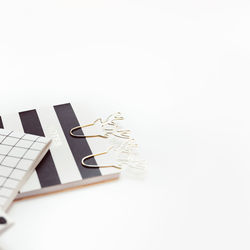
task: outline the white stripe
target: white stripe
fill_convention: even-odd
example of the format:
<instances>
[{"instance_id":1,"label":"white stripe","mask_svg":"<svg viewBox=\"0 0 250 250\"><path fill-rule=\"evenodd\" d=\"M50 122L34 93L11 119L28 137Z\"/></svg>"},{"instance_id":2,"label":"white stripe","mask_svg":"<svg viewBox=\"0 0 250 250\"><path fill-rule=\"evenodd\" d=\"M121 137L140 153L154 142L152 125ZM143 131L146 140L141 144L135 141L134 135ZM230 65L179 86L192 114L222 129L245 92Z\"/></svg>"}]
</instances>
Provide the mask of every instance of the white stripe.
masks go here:
<instances>
[{"instance_id":1,"label":"white stripe","mask_svg":"<svg viewBox=\"0 0 250 250\"><path fill-rule=\"evenodd\" d=\"M3 115L2 117L3 125L5 129L11 130L23 133L24 132L20 118L18 114L12 114L8 115ZM40 189L41 187L36 171L34 171L31 175L27 182L24 184L20 191L21 193L32 190Z\"/></svg>"},{"instance_id":2,"label":"white stripe","mask_svg":"<svg viewBox=\"0 0 250 250\"><path fill-rule=\"evenodd\" d=\"M56 167L61 183L67 183L81 180L82 178L79 171L71 151L69 147L65 136L60 124L53 107L43 108L37 110L38 115L44 132L46 137L52 139L52 144L50 148L50 151Z\"/></svg>"},{"instance_id":3,"label":"white stripe","mask_svg":"<svg viewBox=\"0 0 250 250\"><path fill-rule=\"evenodd\" d=\"M77 117L80 124L80 125L89 124L96 120L96 119L101 117L103 118L107 118L105 116L103 117L101 113L95 112L91 109L86 108L85 110L82 105L73 103L72 106L75 112ZM98 153L105 152L109 147L109 146L106 139L98 137L94 137L92 138L86 138L87 141L90 147L93 154ZM102 175L112 174L115 173L119 173L120 171L121 170L115 168L109 167L111 168L100 168L100 171ZM98 165L106 165L107 163L107 159L109 156L107 155L103 157L95 157L95 159ZM90 127L88 128L83 128L83 133L87 135L87 134L91 133L91 129ZM94 132L98 133L98 130Z\"/></svg>"}]
</instances>

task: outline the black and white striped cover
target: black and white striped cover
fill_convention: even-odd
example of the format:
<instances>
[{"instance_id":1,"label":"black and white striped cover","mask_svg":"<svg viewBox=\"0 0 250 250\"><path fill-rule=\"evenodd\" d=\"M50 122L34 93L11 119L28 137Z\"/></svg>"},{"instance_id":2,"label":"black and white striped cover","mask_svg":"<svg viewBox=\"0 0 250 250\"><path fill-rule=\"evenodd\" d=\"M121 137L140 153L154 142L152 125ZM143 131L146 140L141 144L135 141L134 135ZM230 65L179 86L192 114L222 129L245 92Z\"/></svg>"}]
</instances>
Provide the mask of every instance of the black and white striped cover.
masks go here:
<instances>
[{"instance_id":1,"label":"black and white striped cover","mask_svg":"<svg viewBox=\"0 0 250 250\"><path fill-rule=\"evenodd\" d=\"M22 189L16 198L21 198L60 190L116 178L119 176L119 170L112 168L101 169L97 168L86 168L81 165L81 159L85 156L92 154L92 153L105 151L107 148L106 141L99 138L74 138L69 133L70 129L81 124L85 124L89 123L95 119L97 114L90 112L85 108L80 105L67 104L56 105L51 107L35 109L8 115L4 115L0 116L0 128L5 128L11 130L23 132L40 136L45 136L52 139L52 144L50 149ZM88 162L91 164L103 164L98 160L93 158ZM84 133L84 130L79 132Z\"/></svg>"}]
</instances>

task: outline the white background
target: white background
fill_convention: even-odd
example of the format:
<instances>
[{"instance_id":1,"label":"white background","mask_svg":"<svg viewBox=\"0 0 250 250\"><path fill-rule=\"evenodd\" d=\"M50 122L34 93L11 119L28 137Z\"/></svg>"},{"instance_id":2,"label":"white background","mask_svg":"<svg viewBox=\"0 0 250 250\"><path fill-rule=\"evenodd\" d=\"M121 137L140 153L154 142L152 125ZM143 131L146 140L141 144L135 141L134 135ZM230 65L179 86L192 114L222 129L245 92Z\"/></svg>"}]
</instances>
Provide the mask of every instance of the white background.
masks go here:
<instances>
[{"instance_id":1,"label":"white background","mask_svg":"<svg viewBox=\"0 0 250 250\"><path fill-rule=\"evenodd\" d=\"M9 213L16 222L15 226L0 238L0 250L89 249L129 250L150 249L186 250L225 249L250 249L250 113L249 83L250 77L250 2L241 0L176 0L126 1L74 0L14 1L0 1L0 112L5 113L72 101L82 102L84 106L106 112L121 111L127 116L126 124L134 133L148 164L148 171L144 180L124 176L118 181L14 203Z\"/></svg>"}]
</instances>

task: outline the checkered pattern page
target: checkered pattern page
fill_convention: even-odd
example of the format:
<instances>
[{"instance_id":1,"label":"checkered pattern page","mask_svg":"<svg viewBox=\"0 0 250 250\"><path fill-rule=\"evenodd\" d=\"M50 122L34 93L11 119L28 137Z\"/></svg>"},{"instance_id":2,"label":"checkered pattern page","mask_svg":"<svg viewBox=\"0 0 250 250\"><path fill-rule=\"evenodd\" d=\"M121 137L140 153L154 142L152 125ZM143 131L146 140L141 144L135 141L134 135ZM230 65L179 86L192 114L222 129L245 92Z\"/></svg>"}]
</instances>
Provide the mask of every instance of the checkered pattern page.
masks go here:
<instances>
[{"instance_id":1,"label":"checkered pattern page","mask_svg":"<svg viewBox=\"0 0 250 250\"><path fill-rule=\"evenodd\" d=\"M22 133L0 129L0 208L5 210L15 197L25 180L32 171L34 167L34 165L38 158L48 145L49 142L50 141L43 137Z\"/></svg>"}]
</instances>

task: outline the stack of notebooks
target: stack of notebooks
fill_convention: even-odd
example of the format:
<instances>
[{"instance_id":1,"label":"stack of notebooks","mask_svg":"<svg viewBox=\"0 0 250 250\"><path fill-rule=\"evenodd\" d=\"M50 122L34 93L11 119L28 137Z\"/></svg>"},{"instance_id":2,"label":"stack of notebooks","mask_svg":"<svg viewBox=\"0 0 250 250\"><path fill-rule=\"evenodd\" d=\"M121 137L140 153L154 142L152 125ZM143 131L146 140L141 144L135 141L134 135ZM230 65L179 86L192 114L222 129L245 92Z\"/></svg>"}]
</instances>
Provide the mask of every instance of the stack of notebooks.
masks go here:
<instances>
[{"instance_id":1,"label":"stack of notebooks","mask_svg":"<svg viewBox=\"0 0 250 250\"><path fill-rule=\"evenodd\" d=\"M85 156L90 155L94 152L102 152L106 147L105 142L100 142L99 138L75 138L70 135L69 131L74 127L88 123L98 117L96 114L89 112L80 105L67 103L50 107L24 111L14 114L2 115L0 117L0 144L2 139L2 154L0 147L0 165L5 166L11 170L0 174L0 178L9 178L1 184L0 195L0 203L4 204L2 208L5 210L9 205L10 201L6 203L4 200L6 195L3 190L10 188L14 184L16 176L22 175L22 184L25 183L14 198L18 199L62 190L75 187L104 181L117 178L119 177L120 171L114 168L87 168L82 166L81 159ZM92 158L87 162L94 165L102 163L99 159ZM9 150L15 146L15 153ZM19 173L12 173L13 167ZM79 135L84 133L84 129L79 131ZM28 174L24 174L25 170L27 170ZM6 158L1 162L2 157ZM6 188L6 183L10 186ZM32 164L28 164L29 160ZM12 199L15 194L13 192Z\"/></svg>"},{"instance_id":2,"label":"stack of notebooks","mask_svg":"<svg viewBox=\"0 0 250 250\"><path fill-rule=\"evenodd\" d=\"M84 167L81 159L94 153L105 152L108 146L106 140L95 137L87 138L83 136L80 138L70 135L70 130L75 127L94 121L99 115L85 109L80 105L67 103L45 108L34 109L6 115L0 115L0 232L4 231L13 224L11 220L5 212L13 201L13 200L62 190L75 187L104 181L119 178L120 170L114 167L102 168L94 167ZM90 165L97 165L101 166L106 164L101 158L96 159L92 157L86 162ZM77 131L78 135L84 135L89 134L85 131L86 127Z\"/></svg>"}]
</instances>

